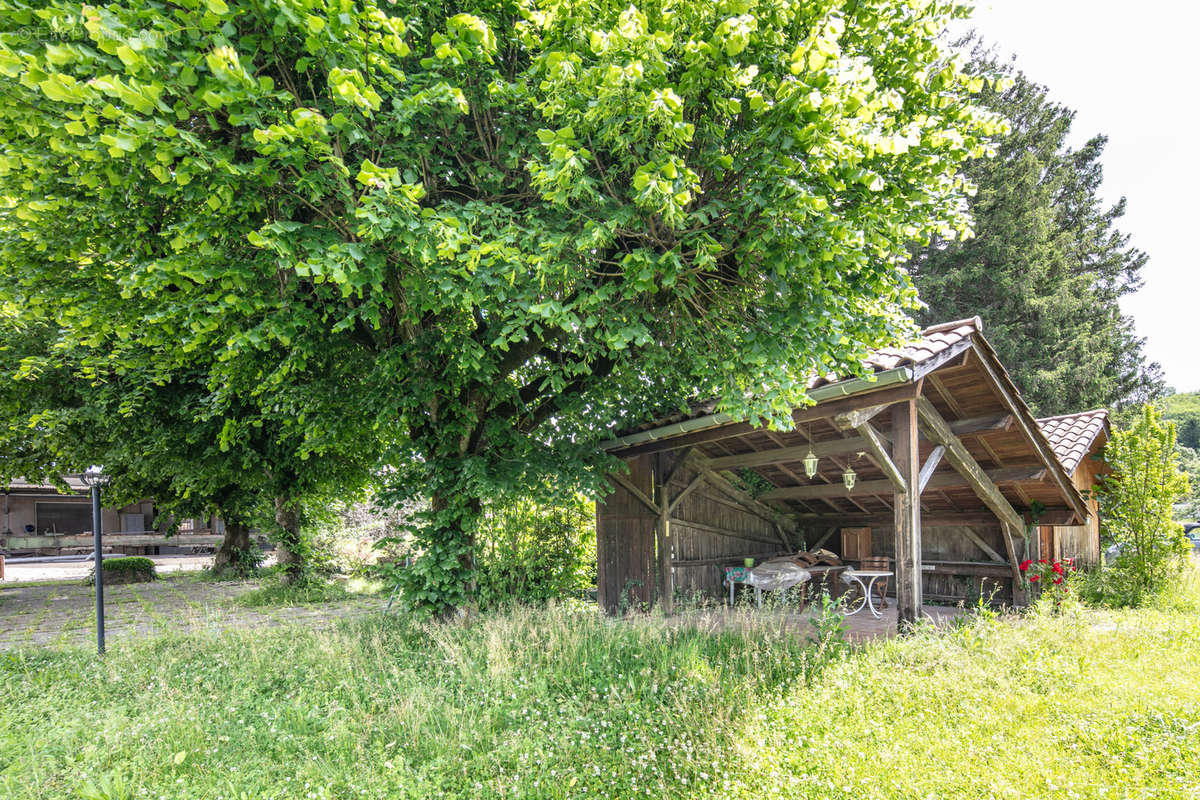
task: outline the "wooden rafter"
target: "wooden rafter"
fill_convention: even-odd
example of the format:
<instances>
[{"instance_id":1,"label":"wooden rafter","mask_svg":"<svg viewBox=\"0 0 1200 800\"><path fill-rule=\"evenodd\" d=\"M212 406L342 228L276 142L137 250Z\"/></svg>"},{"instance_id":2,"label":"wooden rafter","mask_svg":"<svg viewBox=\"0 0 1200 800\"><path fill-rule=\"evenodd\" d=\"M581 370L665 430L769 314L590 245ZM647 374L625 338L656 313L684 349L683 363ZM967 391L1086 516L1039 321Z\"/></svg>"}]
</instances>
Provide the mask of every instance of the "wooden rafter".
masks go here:
<instances>
[{"instance_id":1,"label":"wooden rafter","mask_svg":"<svg viewBox=\"0 0 1200 800\"><path fill-rule=\"evenodd\" d=\"M983 416L957 420L949 423L952 431L959 436L976 435L999 431L1007 431L1012 427L1014 420L1012 414L1000 414Z\"/></svg>"},{"instance_id":2,"label":"wooden rafter","mask_svg":"<svg viewBox=\"0 0 1200 800\"><path fill-rule=\"evenodd\" d=\"M848 513L799 513L795 516L800 523L809 525L834 524L841 526L864 526L889 525L892 521L892 513L879 512L858 514ZM923 524L927 527L953 527L967 525L997 525L997 516L986 510L969 511L933 511L923 514ZM1049 509L1047 513L1053 513L1055 519L1069 519L1073 513L1071 509L1064 507ZM1052 525L1057 523L1046 522L1044 513L1038 524Z\"/></svg>"},{"instance_id":3,"label":"wooden rafter","mask_svg":"<svg viewBox=\"0 0 1200 800\"><path fill-rule=\"evenodd\" d=\"M1016 423L1042 457L1050 471L1050 475L1080 519L1086 520L1089 512L1079 493L1071 483L1040 430L1035 430L1037 424L1028 413L1022 414L1018 402L1008 390L1007 386L1011 386L1011 380L1000 375L984 353L979 343L972 341L972 349L976 355L981 366L999 390L1003 401L1013 415Z\"/></svg>"}]
</instances>

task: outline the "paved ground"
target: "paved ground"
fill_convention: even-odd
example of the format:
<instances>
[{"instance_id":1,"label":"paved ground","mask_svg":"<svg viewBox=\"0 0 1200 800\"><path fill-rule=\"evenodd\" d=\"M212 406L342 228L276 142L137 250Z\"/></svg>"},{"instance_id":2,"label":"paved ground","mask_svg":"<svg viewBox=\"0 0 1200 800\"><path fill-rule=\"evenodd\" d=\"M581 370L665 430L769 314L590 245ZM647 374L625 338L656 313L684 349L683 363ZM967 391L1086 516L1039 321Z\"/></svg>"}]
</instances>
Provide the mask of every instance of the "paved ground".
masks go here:
<instances>
[{"instance_id":1,"label":"paved ground","mask_svg":"<svg viewBox=\"0 0 1200 800\"><path fill-rule=\"evenodd\" d=\"M5 580L0 586L5 586L11 582L77 579L82 579L91 573L93 561L89 560L53 561L44 561L17 563L7 562L5 569ZM181 571L197 571L209 568L212 564L214 555L176 555L146 556L155 562L158 574Z\"/></svg>"},{"instance_id":2,"label":"paved ground","mask_svg":"<svg viewBox=\"0 0 1200 800\"><path fill-rule=\"evenodd\" d=\"M191 575L173 574L155 582L105 587L106 613L106 638L113 643L132 636L273 626L297 622L323 627L338 620L356 618L382 610L387 598L365 596L332 603L299 607L247 608L233 601L236 596L257 587L253 582L201 582ZM77 580L15 583L8 580L0 584L0 651L16 648L55 645L88 644L95 641L94 591Z\"/></svg>"}]
</instances>

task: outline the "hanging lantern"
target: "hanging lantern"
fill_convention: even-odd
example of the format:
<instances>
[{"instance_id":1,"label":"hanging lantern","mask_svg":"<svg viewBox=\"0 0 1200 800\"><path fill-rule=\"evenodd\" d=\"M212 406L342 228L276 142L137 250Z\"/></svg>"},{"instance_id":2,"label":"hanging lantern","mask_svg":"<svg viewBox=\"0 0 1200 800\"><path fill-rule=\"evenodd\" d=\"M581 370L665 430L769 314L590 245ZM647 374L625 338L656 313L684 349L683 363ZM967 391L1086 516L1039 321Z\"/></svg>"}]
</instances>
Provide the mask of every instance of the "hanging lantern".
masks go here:
<instances>
[{"instance_id":1,"label":"hanging lantern","mask_svg":"<svg viewBox=\"0 0 1200 800\"><path fill-rule=\"evenodd\" d=\"M809 479L813 478L817 472L818 464L818 458L811 448L810 449L803 461L805 473Z\"/></svg>"},{"instance_id":2,"label":"hanging lantern","mask_svg":"<svg viewBox=\"0 0 1200 800\"><path fill-rule=\"evenodd\" d=\"M845 486L848 491L853 489L855 485L857 476L852 467L848 466L846 470L843 473L842 478Z\"/></svg>"}]
</instances>

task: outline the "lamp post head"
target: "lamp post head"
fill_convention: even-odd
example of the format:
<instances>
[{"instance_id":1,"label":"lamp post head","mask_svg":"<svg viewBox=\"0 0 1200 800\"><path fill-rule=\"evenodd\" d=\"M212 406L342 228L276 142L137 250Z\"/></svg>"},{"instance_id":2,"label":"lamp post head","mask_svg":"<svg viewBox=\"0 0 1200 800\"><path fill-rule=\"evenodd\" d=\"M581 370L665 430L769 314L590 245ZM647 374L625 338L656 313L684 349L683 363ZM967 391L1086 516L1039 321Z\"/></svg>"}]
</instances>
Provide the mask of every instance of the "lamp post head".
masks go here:
<instances>
[{"instance_id":1,"label":"lamp post head","mask_svg":"<svg viewBox=\"0 0 1200 800\"><path fill-rule=\"evenodd\" d=\"M94 465L88 468L81 476L84 483L90 487L102 487L108 485L111 480L111 476L105 473L102 466Z\"/></svg>"}]
</instances>

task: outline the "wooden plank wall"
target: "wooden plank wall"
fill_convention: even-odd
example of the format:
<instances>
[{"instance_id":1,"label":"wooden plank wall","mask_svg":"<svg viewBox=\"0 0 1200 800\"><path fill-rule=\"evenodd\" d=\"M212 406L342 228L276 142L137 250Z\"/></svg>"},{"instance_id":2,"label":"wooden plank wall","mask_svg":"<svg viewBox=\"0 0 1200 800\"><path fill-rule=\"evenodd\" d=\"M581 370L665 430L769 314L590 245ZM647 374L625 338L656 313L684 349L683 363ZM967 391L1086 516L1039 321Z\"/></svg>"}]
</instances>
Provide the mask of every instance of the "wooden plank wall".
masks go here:
<instances>
[{"instance_id":1,"label":"wooden plank wall","mask_svg":"<svg viewBox=\"0 0 1200 800\"><path fill-rule=\"evenodd\" d=\"M596 518L599 604L609 613L650 604L654 598L655 580L655 514L626 489L619 487L596 503ZM631 459L627 462L630 468L629 480L648 497L652 491L653 456L647 455Z\"/></svg>"},{"instance_id":2,"label":"wooden plank wall","mask_svg":"<svg viewBox=\"0 0 1200 800\"><path fill-rule=\"evenodd\" d=\"M1057 526L1048 530L1052 535L1052 557L1056 559L1073 558L1082 566L1097 566L1101 560L1099 534L1099 517L1098 504L1093 495L1094 486L1103 467L1103 463L1088 456L1080 463L1072 477L1074 485L1087 499L1087 504L1090 514L1087 524L1078 526Z\"/></svg>"},{"instance_id":3,"label":"wooden plank wall","mask_svg":"<svg viewBox=\"0 0 1200 800\"><path fill-rule=\"evenodd\" d=\"M695 488L677 506L671 520L671 541L675 595L684 598L720 598L723 594L723 566L739 564L747 555L757 559L784 550L772 523L744 509L719 490L706 483ZM655 528L658 517L627 490L619 486L596 505L596 517L599 603L609 614L654 603L657 597ZM629 480L648 497L664 476L670 476L668 495L676 498L692 481L697 471L686 466L675 469L681 455L674 453L638 456L627 461L630 467ZM657 489L652 499L660 501Z\"/></svg>"},{"instance_id":4,"label":"wooden plank wall","mask_svg":"<svg viewBox=\"0 0 1200 800\"><path fill-rule=\"evenodd\" d=\"M746 556L759 558L777 553L784 548L772 523L738 506L722 492L707 483L691 491L677 507L672 517L672 533L675 589L678 596L685 598L714 598L722 596L723 566L739 564ZM671 496L677 496L695 477L696 471L685 466L676 471L668 488Z\"/></svg>"}]
</instances>

